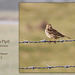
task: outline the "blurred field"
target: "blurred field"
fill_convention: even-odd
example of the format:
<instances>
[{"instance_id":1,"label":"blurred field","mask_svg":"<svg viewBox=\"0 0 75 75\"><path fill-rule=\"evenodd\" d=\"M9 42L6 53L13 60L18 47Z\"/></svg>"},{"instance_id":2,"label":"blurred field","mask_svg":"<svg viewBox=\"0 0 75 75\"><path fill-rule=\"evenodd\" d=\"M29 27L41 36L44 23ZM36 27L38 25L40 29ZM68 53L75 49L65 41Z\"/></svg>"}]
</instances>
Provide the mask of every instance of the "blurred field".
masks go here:
<instances>
[{"instance_id":1,"label":"blurred field","mask_svg":"<svg viewBox=\"0 0 75 75\"><path fill-rule=\"evenodd\" d=\"M50 40L51 39L47 38L44 32L45 31L39 28L41 24L42 21L47 21L48 24L51 23L55 29L56 29L61 32L61 33L70 37L73 39L74 39L75 25L74 26L75 22L75 3L20 3L19 5L20 9L19 13L20 19L19 18L20 24L20 41L28 40L31 41L37 41L42 40L46 38L46 40ZM19 62L20 67L27 67L35 65L36 66L46 66L47 64L52 66L56 66L63 65L63 66L67 64L70 65L75 65L75 43L73 42L69 42L71 43L58 43L54 44L54 43L49 44L49 43L29 44L22 44L18 45L21 47L19 47L20 51L19 58L20 56L19 60L20 58L20 64ZM66 69L62 68L57 68L53 69L43 69L37 70L39 69L33 70L20 70L20 72L75 72L75 68L70 68ZM64 39L68 39L66 38L61 38ZM59 38L58 40L60 40Z\"/></svg>"}]
</instances>

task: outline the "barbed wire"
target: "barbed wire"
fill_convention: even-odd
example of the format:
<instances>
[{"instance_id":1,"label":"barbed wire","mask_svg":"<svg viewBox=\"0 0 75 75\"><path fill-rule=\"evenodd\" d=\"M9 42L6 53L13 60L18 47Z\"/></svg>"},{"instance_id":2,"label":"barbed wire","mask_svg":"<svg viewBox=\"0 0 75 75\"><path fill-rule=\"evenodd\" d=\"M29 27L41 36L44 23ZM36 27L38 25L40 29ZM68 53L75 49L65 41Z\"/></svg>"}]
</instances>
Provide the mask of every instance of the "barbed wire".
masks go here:
<instances>
[{"instance_id":1,"label":"barbed wire","mask_svg":"<svg viewBox=\"0 0 75 75\"><path fill-rule=\"evenodd\" d=\"M46 65L49 67L38 67L34 66L30 67L20 68L18 69L46 69L59 68L66 68L75 67L75 66L67 66L69 65L63 66L50 66ZM61 42L70 42L75 41L75 40L65 40L53 41L47 41L44 39L45 40L35 41L28 41L28 40L20 42L18 43L26 43L24 44L31 43L44 43L48 42L48 43L52 42L56 43L59 42L63 43Z\"/></svg>"},{"instance_id":2,"label":"barbed wire","mask_svg":"<svg viewBox=\"0 0 75 75\"><path fill-rule=\"evenodd\" d=\"M47 69L58 68L66 68L75 67L75 66L67 66L69 65L63 66L52 66L46 65L49 67L38 67L34 66L30 67L20 68L18 69Z\"/></svg>"},{"instance_id":3,"label":"barbed wire","mask_svg":"<svg viewBox=\"0 0 75 75\"><path fill-rule=\"evenodd\" d=\"M20 42L18 43L26 43L24 44L29 43L44 43L49 42L47 43L55 42L53 43L62 42L60 43L65 42L70 42L75 41L75 40L65 40L53 41L47 41L44 39L45 40L35 41L28 41L28 40Z\"/></svg>"}]
</instances>

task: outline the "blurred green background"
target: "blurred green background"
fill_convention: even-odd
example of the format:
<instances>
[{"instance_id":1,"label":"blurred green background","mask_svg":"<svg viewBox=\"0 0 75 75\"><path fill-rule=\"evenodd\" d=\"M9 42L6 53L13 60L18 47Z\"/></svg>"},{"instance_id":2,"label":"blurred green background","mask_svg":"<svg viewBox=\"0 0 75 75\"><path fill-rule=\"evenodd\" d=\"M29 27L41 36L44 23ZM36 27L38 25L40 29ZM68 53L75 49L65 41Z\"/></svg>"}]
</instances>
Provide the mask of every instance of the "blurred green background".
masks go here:
<instances>
[{"instance_id":1,"label":"blurred green background","mask_svg":"<svg viewBox=\"0 0 75 75\"><path fill-rule=\"evenodd\" d=\"M20 39L19 41L29 40L30 41L37 41L42 40L46 38L46 40L50 40L45 34L44 30L46 25L47 24L51 23L53 27L54 28L63 34L72 38L73 39L74 39L75 25L74 26L75 22L75 3L20 3L19 6L19 19L20 23L19 21L20 27ZM68 64L69 65L75 65L75 43L73 42L69 42L67 43L55 43L57 44L51 43L52 44L46 43L39 43L35 44L35 43L24 44L20 44L19 47L20 50L19 55L20 62L19 64L20 66L18 67L26 67L33 66L33 65L42 67L47 66L47 64L51 66L64 66ZM75 72L75 68L66 68L68 69L62 68L56 68L52 69L44 69L26 70L20 69L20 72ZM68 39L66 38L60 38L63 39ZM58 40L60 40L59 38Z\"/></svg>"}]
</instances>

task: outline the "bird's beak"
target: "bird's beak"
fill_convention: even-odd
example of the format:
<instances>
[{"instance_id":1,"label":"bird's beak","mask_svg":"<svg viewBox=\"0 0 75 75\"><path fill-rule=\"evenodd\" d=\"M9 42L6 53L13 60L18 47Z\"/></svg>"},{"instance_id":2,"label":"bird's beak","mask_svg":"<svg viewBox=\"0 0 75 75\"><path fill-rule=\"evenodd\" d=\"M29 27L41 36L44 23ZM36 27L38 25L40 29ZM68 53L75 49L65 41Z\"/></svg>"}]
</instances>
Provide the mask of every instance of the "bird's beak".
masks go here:
<instances>
[{"instance_id":1,"label":"bird's beak","mask_svg":"<svg viewBox=\"0 0 75 75\"><path fill-rule=\"evenodd\" d=\"M46 27L48 30L48 25Z\"/></svg>"}]
</instances>

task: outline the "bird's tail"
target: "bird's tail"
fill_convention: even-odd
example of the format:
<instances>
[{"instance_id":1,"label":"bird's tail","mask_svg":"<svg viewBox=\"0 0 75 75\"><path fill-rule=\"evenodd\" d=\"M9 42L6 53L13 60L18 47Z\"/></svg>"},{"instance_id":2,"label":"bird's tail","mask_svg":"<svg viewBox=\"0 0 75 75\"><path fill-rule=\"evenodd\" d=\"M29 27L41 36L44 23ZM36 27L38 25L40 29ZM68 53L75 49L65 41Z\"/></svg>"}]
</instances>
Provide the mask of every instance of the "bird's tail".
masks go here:
<instances>
[{"instance_id":1,"label":"bird's tail","mask_svg":"<svg viewBox=\"0 0 75 75\"><path fill-rule=\"evenodd\" d=\"M70 37L66 36L64 37L68 37L66 38L71 39Z\"/></svg>"}]
</instances>

